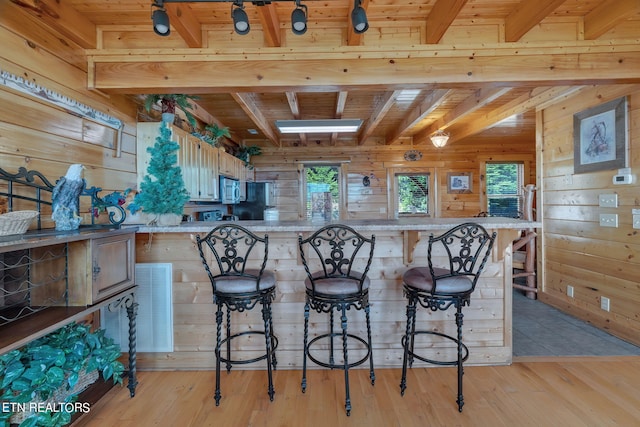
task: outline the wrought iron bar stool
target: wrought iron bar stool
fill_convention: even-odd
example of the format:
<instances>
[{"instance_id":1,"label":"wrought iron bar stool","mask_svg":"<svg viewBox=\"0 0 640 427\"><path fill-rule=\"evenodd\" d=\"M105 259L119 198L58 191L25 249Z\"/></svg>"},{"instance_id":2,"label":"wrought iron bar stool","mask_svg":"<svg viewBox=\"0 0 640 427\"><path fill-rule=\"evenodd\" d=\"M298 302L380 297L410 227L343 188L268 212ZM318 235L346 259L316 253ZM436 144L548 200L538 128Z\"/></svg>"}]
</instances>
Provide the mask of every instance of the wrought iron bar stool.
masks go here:
<instances>
[{"instance_id":1,"label":"wrought iron bar stool","mask_svg":"<svg viewBox=\"0 0 640 427\"><path fill-rule=\"evenodd\" d=\"M268 376L268 394L272 402L275 394L272 377L272 368L276 369L277 362L275 353L278 343L277 337L273 333L271 304L274 299L276 280L273 271L265 270L268 254L268 235L261 238L240 225L226 224L215 228L204 237L195 236L202 262L213 287L213 301L216 306L216 345L215 349L216 365L216 379L215 398L217 407L221 399L220 384L220 373L221 361L225 364L228 373L234 364L247 364L266 359ZM252 359L231 359L231 340L250 334L265 335L265 353ZM263 323L263 330L252 329L239 332L231 329L232 320L231 312L235 311L240 313L254 309L259 303L261 307ZM226 307L226 335L222 339L223 307ZM249 267L250 262L255 262L258 268ZM222 346L226 346L226 354L222 355Z\"/></svg>"},{"instance_id":2,"label":"wrought iron bar stool","mask_svg":"<svg viewBox=\"0 0 640 427\"><path fill-rule=\"evenodd\" d=\"M406 331L402 338L402 345L404 350L402 374L400 385L401 395L405 395L407 366L411 367L414 359L433 364L457 366L458 387L457 398L458 409L461 413L464 404L462 384L463 370L463 362L467 360L469 353L467 346L462 342L463 307L470 304L470 298L487 261L496 237L496 232L490 235L480 224L470 223L463 223L435 238L432 233L429 238L427 260L429 265L410 268L403 276L403 291L408 300L406 311L407 315ZM416 311L418 304L433 311L446 310L453 305L456 309L455 317L458 335L452 336L433 330L416 330ZM416 337L423 334L432 334L456 343L457 356L455 360L435 360L416 353L415 345ZM433 267L433 257L446 257L447 267Z\"/></svg>"},{"instance_id":3,"label":"wrought iron bar stool","mask_svg":"<svg viewBox=\"0 0 640 427\"><path fill-rule=\"evenodd\" d=\"M321 228L305 239L299 234L299 251L307 276L305 280L306 296L304 310L304 346L303 373L301 386L304 394L307 386L306 374L308 358L318 365L327 368L344 370L345 386L345 413L349 416L352 409L349 386L349 369L369 360L371 385L375 384L370 320L369 291L370 281L367 274L371 264L375 243L375 235L368 238L360 234L352 228L344 225L332 224ZM329 313L329 332L316 336L309 341L309 321L311 308L318 313ZM352 309L365 311L367 339L348 331L347 312ZM334 356L334 341L335 337L341 337L342 355ZM334 310L340 314L341 331L334 332ZM358 352L358 360L349 361L348 348L350 344L357 346L351 350ZM327 349L327 355L320 360L320 350ZM310 349L317 344L315 353Z\"/></svg>"}]
</instances>

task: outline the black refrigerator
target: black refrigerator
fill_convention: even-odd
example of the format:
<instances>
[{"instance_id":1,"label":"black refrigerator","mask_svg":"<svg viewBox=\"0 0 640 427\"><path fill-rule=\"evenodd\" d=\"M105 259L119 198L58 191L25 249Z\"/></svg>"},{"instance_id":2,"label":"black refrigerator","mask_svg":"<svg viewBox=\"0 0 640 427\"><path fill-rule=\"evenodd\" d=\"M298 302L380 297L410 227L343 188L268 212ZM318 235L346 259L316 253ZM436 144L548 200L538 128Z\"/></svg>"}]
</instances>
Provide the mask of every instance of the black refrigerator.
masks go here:
<instances>
[{"instance_id":1,"label":"black refrigerator","mask_svg":"<svg viewBox=\"0 0 640 427\"><path fill-rule=\"evenodd\" d=\"M238 216L238 220L264 220L264 213L265 209L275 206L275 200L273 188L273 183L267 182L248 182L246 192L247 196L245 201L233 205L233 214Z\"/></svg>"}]
</instances>

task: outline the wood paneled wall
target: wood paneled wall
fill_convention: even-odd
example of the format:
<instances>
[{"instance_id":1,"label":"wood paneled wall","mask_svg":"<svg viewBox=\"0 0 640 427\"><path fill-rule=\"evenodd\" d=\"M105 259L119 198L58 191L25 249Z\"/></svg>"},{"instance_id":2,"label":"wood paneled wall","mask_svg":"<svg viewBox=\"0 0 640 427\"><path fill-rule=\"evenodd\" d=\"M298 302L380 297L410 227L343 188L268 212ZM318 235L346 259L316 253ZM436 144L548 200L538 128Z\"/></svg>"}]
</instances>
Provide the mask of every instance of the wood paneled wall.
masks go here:
<instances>
[{"instance_id":1,"label":"wood paneled wall","mask_svg":"<svg viewBox=\"0 0 640 427\"><path fill-rule=\"evenodd\" d=\"M40 99L0 86L0 167L14 174L20 167L41 171L52 183L65 174L70 164L80 163L85 166L84 176L89 186L101 187L107 192L136 186L136 108L131 101L119 96L108 96L87 90L86 58L82 49L70 42L56 39L31 18L19 11L8 14L0 14L0 69L100 111L115 116L125 123L119 149L117 145L117 131L96 122L82 118ZM89 215L88 208L82 214Z\"/></svg>"},{"instance_id":2,"label":"wood paneled wall","mask_svg":"<svg viewBox=\"0 0 640 427\"><path fill-rule=\"evenodd\" d=\"M393 172L408 169L413 172L422 171L431 173L432 178L435 204L432 208L433 217L470 217L487 210L484 194L484 164L490 161L522 161L525 165L525 183L535 183L535 146L533 141L476 140L470 138L463 142L459 142L437 149L430 144L415 146L404 145L344 147L321 147L265 148L262 155L251 157L255 167L256 181L274 181L276 185L277 203L281 220L299 219L302 178L298 169L303 162L324 161L347 162L347 203L345 219L385 219L394 217L392 201L394 197ZM472 192L448 194L446 180L448 172L472 172ZM423 153L422 160L409 162L404 159L404 152L415 148ZM365 176L371 177L369 187L364 187L361 180Z\"/></svg>"},{"instance_id":3,"label":"wood paneled wall","mask_svg":"<svg viewBox=\"0 0 640 427\"><path fill-rule=\"evenodd\" d=\"M640 86L603 87L587 87L575 96L541 112L543 122L542 179L544 202L542 214L543 226L543 238L539 248L543 254L544 272L538 283L543 283L540 299L633 343L640 344L640 243L638 230L632 228L632 209L640 206L638 175L640 171ZM632 185L614 185L611 180L618 170L610 170L580 174L574 174L573 114L622 96L628 96L628 165L636 177ZM600 227L598 218L601 213L619 215L619 228ZM618 194L618 208L599 207L599 194ZM610 311L606 312L599 307L603 296L610 299ZM567 297L567 286L574 286L574 298Z\"/></svg>"}]
</instances>

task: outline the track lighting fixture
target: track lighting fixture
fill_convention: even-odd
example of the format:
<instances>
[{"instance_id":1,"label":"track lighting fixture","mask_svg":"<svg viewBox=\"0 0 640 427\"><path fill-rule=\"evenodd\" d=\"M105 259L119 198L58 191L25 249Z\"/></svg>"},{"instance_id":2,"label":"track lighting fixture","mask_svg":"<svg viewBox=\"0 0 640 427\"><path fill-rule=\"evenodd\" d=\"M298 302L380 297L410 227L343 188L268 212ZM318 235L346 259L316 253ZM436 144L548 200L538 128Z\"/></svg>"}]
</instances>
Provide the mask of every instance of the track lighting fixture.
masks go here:
<instances>
[{"instance_id":1,"label":"track lighting fixture","mask_svg":"<svg viewBox=\"0 0 640 427\"><path fill-rule=\"evenodd\" d=\"M250 29L249 21L247 14L244 10L244 6L242 0L235 1L232 5L231 13L233 21L235 32L240 35L245 35L249 33Z\"/></svg>"},{"instance_id":2,"label":"track lighting fixture","mask_svg":"<svg viewBox=\"0 0 640 427\"><path fill-rule=\"evenodd\" d=\"M351 19L353 27L354 32L358 34L364 33L368 30L369 26L365 11L361 4L361 0L354 0L354 7L351 14Z\"/></svg>"},{"instance_id":3,"label":"track lighting fixture","mask_svg":"<svg viewBox=\"0 0 640 427\"><path fill-rule=\"evenodd\" d=\"M170 27L169 18L165 9L164 8L163 0L156 0L151 6L158 8L152 11L152 18L153 28L155 33L161 36L168 36L170 33Z\"/></svg>"},{"instance_id":4,"label":"track lighting fixture","mask_svg":"<svg viewBox=\"0 0 640 427\"><path fill-rule=\"evenodd\" d=\"M202 2L221 3L225 2L232 3L231 10L231 15L233 22L235 32L241 35L249 34L250 26L248 16L244 8L244 1L250 2L254 5L259 7L280 1L295 2L295 8L292 12L291 16L292 32L297 35L301 35L307 32L308 9L306 5L301 4L302 0L152 0L152 8L157 8L152 11L152 19L154 32L161 36L168 36L170 33L170 28L169 17L164 7L164 3L179 3ZM361 0L355 0L354 7L352 14L352 21L355 33L362 33L368 29L368 25L365 11L361 6Z\"/></svg>"},{"instance_id":5,"label":"track lighting fixture","mask_svg":"<svg viewBox=\"0 0 640 427\"><path fill-rule=\"evenodd\" d=\"M303 35L307 30L307 6L300 3L300 0L296 0L296 7L293 11L291 15L292 32L297 35Z\"/></svg>"}]
</instances>

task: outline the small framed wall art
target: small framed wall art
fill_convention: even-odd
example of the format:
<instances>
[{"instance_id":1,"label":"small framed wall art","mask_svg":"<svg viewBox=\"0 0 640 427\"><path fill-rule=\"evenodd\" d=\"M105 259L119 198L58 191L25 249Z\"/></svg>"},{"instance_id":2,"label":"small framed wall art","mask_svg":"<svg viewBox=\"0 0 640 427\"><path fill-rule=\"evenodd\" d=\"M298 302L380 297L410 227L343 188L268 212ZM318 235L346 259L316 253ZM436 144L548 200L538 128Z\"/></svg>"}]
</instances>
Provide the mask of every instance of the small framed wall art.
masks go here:
<instances>
[{"instance_id":1,"label":"small framed wall art","mask_svg":"<svg viewBox=\"0 0 640 427\"><path fill-rule=\"evenodd\" d=\"M471 193L472 187L472 172L448 172L447 175L447 193Z\"/></svg>"},{"instance_id":2,"label":"small framed wall art","mask_svg":"<svg viewBox=\"0 0 640 427\"><path fill-rule=\"evenodd\" d=\"M577 113L573 115L574 142L574 173L585 173L606 170L618 169L626 167L627 158L627 101L625 96Z\"/></svg>"}]
</instances>

